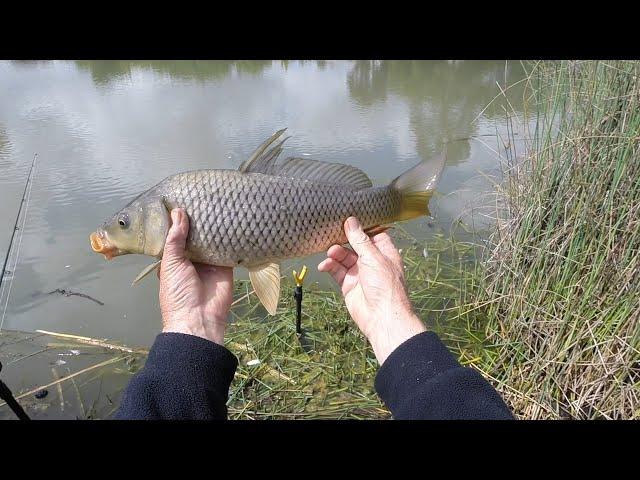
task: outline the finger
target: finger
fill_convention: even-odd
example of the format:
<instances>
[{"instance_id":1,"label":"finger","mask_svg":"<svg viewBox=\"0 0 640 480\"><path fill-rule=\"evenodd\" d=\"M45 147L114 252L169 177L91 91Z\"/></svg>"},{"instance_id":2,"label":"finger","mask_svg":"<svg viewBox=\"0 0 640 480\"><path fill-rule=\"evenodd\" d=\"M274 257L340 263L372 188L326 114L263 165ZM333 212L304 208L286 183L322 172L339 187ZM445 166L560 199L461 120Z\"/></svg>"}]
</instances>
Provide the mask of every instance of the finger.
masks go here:
<instances>
[{"instance_id":1,"label":"finger","mask_svg":"<svg viewBox=\"0 0 640 480\"><path fill-rule=\"evenodd\" d=\"M185 212L181 209L172 209L171 214L172 224L167 235L163 255L163 261L172 261L184 259L186 240L189 229L189 221Z\"/></svg>"},{"instance_id":2,"label":"finger","mask_svg":"<svg viewBox=\"0 0 640 480\"><path fill-rule=\"evenodd\" d=\"M398 250L393 242L392 238L385 232L373 236L372 241L382 254L390 260L397 266L402 266L402 259L400 255Z\"/></svg>"},{"instance_id":3,"label":"finger","mask_svg":"<svg viewBox=\"0 0 640 480\"><path fill-rule=\"evenodd\" d=\"M350 244L359 257L375 257L380 254L369 237L363 230L359 221L354 217L349 217L345 223L345 233Z\"/></svg>"},{"instance_id":4,"label":"finger","mask_svg":"<svg viewBox=\"0 0 640 480\"><path fill-rule=\"evenodd\" d=\"M353 251L344 247L340 245L332 245L327 252L327 256L341 263L348 269L352 267L357 261L358 257Z\"/></svg>"},{"instance_id":5,"label":"finger","mask_svg":"<svg viewBox=\"0 0 640 480\"><path fill-rule=\"evenodd\" d=\"M321 272L325 272L329 273L339 286L342 286L347 270L342 264L331 258L327 258L321 262L318 266L318 270Z\"/></svg>"}]
</instances>

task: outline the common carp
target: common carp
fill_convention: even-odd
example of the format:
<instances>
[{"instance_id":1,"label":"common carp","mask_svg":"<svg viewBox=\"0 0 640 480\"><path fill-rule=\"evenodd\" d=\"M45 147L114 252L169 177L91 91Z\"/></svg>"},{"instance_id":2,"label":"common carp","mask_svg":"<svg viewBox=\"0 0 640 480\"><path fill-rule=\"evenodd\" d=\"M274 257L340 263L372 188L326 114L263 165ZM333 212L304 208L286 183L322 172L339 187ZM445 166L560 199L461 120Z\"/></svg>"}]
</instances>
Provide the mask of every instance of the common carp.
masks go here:
<instances>
[{"instance_id":1,"label":"common carp","mask_svg":"<svg viewBox=\"0 0 640 480\"><path fill-rule=\"evenodd\" d=\"M445 164L445 153L429 161L423 161L384 186L374 186L365 173L353 166L295 157L276 162L287 138L275 143L284 134L284 129L277 132L260 145L238 170L212 169L183 172L168 177L138 196L90 235L92 249L110 259L119 255L135 253L162 258L165 239L171 224L170 213L172 208L182 207L189 217L190 225L185 254L194 262L231 267L243 266L248 269L253 288L269 314L275 314L280 294L279 263L285 259L300 257L324 251L334 244L347 243L342 224L350 216L356 216L369 234L385 230L391 223L429 214L428 203ZM159 260L140 272L134 283L159 266Z\"/></svg>"}]
</instances>

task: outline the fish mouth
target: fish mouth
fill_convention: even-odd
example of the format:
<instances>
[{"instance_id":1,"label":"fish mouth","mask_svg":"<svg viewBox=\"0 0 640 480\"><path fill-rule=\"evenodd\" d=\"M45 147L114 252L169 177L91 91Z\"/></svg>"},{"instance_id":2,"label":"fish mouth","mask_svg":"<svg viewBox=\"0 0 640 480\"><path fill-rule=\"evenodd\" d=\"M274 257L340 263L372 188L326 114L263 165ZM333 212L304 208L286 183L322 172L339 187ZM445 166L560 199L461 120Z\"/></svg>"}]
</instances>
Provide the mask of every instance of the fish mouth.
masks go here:
<instances>
[{"instance_id":1,"label":"fish mouth","mask_svg":"<svg viewBox=\"0 0 640 480\"><path fill-rule=\"evenodd\" d=\"M90 235L90 241L93 251L100 253L104 255L105 259L110 260L114 257L122 254L122 252L116 247L110 244L110 243L105 232L101 230L98 230Z\"/></svg>"}]
</instances>

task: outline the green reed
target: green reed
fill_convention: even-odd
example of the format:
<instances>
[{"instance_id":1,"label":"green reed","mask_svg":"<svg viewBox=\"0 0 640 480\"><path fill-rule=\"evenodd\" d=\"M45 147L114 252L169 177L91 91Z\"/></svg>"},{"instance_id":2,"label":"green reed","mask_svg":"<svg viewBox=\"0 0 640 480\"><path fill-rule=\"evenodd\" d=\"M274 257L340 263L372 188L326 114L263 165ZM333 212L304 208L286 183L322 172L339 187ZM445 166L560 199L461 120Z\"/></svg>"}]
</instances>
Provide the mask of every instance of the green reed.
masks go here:
<instances>
[{"instance_id":1,"label":"green reed","mask_svg":"<svg viewBox=\"0 0 640 480\"><path fill-rule=\"evenodd\" d=\"M640 418L640 157L640 62L606 62L579 61L531 64L527 86L531 129L527 156L509 162L498 194L502 201L496 226L482 266L484 273L469 305L483 305L483 316L470 319L494 347L485 350L477 366L491 379L519 416L526 418Z\"/></svg>"}]
</instances>

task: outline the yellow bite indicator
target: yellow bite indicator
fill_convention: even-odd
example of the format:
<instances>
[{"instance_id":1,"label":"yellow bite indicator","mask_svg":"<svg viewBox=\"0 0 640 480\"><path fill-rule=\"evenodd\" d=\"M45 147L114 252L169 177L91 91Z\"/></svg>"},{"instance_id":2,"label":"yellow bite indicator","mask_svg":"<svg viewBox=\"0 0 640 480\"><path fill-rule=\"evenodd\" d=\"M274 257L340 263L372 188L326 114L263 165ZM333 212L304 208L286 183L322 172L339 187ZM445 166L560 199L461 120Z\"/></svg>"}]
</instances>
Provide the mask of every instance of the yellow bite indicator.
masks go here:
<instances>
[{"instance_id":1,"label":"yellow bite indicator","mask_svg":"<svg viewBox=\"0 0 640 480\"><path fill-rule=\"evenodd\" d=\"M306 265L304 265L299 275L297 273L294 269L293 272L293 276L297 286L301 287L303 283L304 279L305 276L307 272L307 268Z\"/></svg>"}]
</instances>

